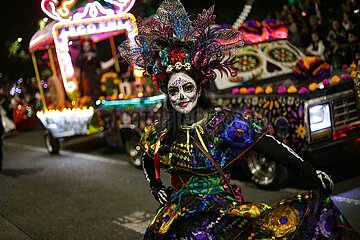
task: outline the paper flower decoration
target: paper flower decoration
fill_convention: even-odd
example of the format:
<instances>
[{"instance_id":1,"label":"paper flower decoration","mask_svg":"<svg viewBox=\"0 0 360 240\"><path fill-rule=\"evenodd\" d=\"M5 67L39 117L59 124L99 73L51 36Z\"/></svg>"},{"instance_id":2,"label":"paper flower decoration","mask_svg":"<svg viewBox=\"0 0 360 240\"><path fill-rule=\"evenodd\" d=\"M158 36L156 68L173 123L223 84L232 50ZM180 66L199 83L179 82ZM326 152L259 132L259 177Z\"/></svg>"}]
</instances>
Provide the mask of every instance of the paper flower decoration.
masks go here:
<instances>
[{"instance_id":1,"label":"paper flower decoration","mask_svg":"<svg viewBox=\"0 0 360 240\"><path fill-rule=\"evenodd\" d=\"M331 77L331 83L335 85L336 84L340 83L340 79L341 80L336 74L335 76Z\"/></svg>"},{"instance_id":2,"label":"paper flower decoration","mask_svg":"<svg viewBox=\"0 0 360 240\"><path fill-rule=\"evenodd\" d=\"M269 87L266 87L265 92L266 94L270 94L273 93L273 88L271 86L267 86Z\"/></svg>"},{"instance_id":3,"label":"paper flower decoration","mask_svg":"<svg viewBox=\"0 0 360 240\"><path fill-rule=\"evenodd\" d=\"M249 95L250 94L254 94L255 92L255 88L251 87L250 87L247 89Z\"/></svg>"},{"instance_id":4,"label":"paper flower decoration","mask_svg":"<svg viewBox=\"0 0 360 240\"><path fill-rule=\"evenodd\" d=\"M288 93L296 93L297 92L297 88L294 86L290 86L287 90Z\"/></svg>"},{"instance_id":5,"label":"paper flower decoration","mask_svg":"<svg viewBox=\"0 0 360 240\"><path fill-rule=\"evenodd\" d=\"M300 94L304 94L308 92L308 89L305 87L301 87L298 92Z\"/></svg>"},{"instance_id":6,"label":"paper flower decoration","mask_svg":"<svg viewBox=\"0 0 360 240\"><path fill-rule=\"evenodd\" d=\"M330 80L327 78L325 78L322 82L325 87L330 85Z\"/></svg>"},{"instance_id":7,"label":"paper flower decoration","mask_svg":"<svg viewBox=\"0 0 360 240\"><path fill-rule=\"evenodd\" d=\"M350 75L351 78L355 78L357 73L355 72L357 71L352 71Z\"/></svg>"},{"instance_id":8,"label":"paper flower decoration","mask_svg":"<svg viewBox=\"0 0 360 240\"><path fill-rule=\"evenodd\" d=\"M259 94L264 92L264 89L261 87L259 86L255 88L255 94Z\"/></svg>"},{"instance_id":9,"label":"paper flower decoration","mask_svg":"<svg viewBox=\"0 0 360 240\"><path fill-rule=\"evenodd\" d=\"M248 94L248 89L246 87L242 87L241 89L240 87L240 94Z\"/></svg>"},{"instance_id":10,"label":"paper flower decoration","mask_svg":"<svg viewBox=\"0 0 360 240\"><path fill-rule=\"evenodd\" d=\"M287 91L286 87L282 86L281 85L278 89L278 93L281 94L288 92Z\"/></svg>"},{"instance_id":11,"label":"paper flower decoration","mask_svg":"<svg viewBox=\"0 0 360 240\"><path fill-rule=\"evenodd\" d=\"M309 85L309 89L310 91L314 91L317 90L318 86L318 84L314 82Z\"/></svg>"}]
</instances>

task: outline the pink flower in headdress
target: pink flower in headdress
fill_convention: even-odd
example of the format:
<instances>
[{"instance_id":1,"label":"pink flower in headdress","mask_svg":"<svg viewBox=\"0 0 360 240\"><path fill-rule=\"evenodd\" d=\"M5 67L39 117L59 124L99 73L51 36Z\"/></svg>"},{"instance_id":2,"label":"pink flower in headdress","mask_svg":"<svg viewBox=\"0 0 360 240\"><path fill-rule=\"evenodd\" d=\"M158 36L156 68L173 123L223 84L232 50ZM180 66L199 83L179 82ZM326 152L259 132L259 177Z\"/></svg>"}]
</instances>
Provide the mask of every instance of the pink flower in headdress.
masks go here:
<instances>
[{"instance_id":1,"label":"pink flower in headdress","mask_svg":"<svg viewBox=\"0 0 360 240\"><path fill-rule=\"evenodd\" d=\"M200 77L203 84L207 83L210 80L214 78L214 71L211 69L210 64L210 59L206 50L202 48L200 48L194 52L191 58L191 66L199 73L199 77Z\"/></svg>"},{"instance_id":2,"label":"pink flower in headdress","mask_svg":"<svg viewBox=\"0 0 360 240\"><path fill-rule=\"evenodd\" d=\"M168 53L172 63L174 65L178 62L184 63L183 62L186 56L186 54L183 50L179 49L172 49L174 50L170 50L169 53Z\"/></svg>"},{"instance_id":3,"label":"pink flower in headdress","mask_svg":"<svg viewBox=\"0 0 360 240\"><path fill-rule=\"evenodd\" d=\"M193 53L191 61L192 61L192 66L193 66L198 69L203 69L209 67L209 59L208 54L206 50L202 48L201 48Z\"/></svg>"}]
</instances>

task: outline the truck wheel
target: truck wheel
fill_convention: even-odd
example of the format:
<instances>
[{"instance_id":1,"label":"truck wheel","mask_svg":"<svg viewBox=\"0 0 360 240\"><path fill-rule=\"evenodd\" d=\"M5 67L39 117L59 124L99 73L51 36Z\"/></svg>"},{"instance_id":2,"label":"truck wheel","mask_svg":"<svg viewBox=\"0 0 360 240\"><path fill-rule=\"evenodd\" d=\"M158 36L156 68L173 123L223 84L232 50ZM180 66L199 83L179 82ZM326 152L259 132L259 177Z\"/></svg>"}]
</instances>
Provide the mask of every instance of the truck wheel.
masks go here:
<instances>
[{"instance_id":1,"label":"truck wheel","mask_svg":"<svg viewBox=\"0 0 360 240\"><path fill-rule=\"evenodd\" d=\"M45 146L47 150L50 154L59 154L60 147L60 143L59 140L53 137L51 132L47 130L45 130L44 134L44 138Z\"/></svg>"},{"instance_id":2,"label":"truck wheel","mask_svg":"<svg viewBox=\"0 0 360 240\"><path fill-rule=\"evenodd\" d=\"M277 190L284 187L286 185L288 178L288 172L287 168L277 163L263 155L256 152L252 151L249 156L245 162L245 167L252 181L259 187L264 189L273 190Z\"/></svg>"},{"instance_id":3,"label":"truck wheel","mask_svg":"<svg viewBox=\"0 0 360 240\"><path fill-rule=\"evenodd\" d=\"M125 149L129 159L130 163L134 166L138 168L141 168L142 166L142 159L143 151L139 145L140 138L139 134L135 133L132 133L129 137L129 138L125 140Z\"/></svg>"}]
</instances>

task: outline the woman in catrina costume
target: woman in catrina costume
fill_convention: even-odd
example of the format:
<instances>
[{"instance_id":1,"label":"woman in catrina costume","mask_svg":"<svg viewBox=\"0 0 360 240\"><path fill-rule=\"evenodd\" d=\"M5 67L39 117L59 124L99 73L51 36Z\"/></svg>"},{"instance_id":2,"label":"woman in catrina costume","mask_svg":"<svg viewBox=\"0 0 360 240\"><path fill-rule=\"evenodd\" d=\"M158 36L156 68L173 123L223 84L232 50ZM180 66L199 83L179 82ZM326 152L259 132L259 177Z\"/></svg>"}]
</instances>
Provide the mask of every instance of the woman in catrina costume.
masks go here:
<instances>
[{"instance_id":1,"label":"woman in catrina costume","mask_svg":"<svg viewBox=\"0 0 360 240\"><path fill-rule=\"evenodd\" d=\"M243 45L241 35L233 29L210 28L214 23L214 7L203 11L194 22L190 20L182 4L177 0L165 0L151 19L138 19L139 35L135 38L137 46L130 46L129 42L122 43L119 48L120 54L130 62L142 67L152 76L159 89L168 95L168 112L157 122L146 127L140 142L145 152L143 160L144 171L152 193L160 205L155 216L145 232L144 239L302 239L343 239L344 233L352 230L327 195L333 190L333 182L326 173L316 170L288 147L271 136L271 130L261 119L248 112L234 112L224 109L213 109L206 100L205 89L209 82L216 78L215 69L221 74L233 74L230 61L232 51ZM264 203L246 202L237 186L230 185L230 168L248 157L249 150L257 151L296 171L300 177L309 179L317 185L320 191L310 191L284 200L272 207ZM171 187L164 187L160 177L160 165L171 175Z\"/></svg>"}]
</instances>

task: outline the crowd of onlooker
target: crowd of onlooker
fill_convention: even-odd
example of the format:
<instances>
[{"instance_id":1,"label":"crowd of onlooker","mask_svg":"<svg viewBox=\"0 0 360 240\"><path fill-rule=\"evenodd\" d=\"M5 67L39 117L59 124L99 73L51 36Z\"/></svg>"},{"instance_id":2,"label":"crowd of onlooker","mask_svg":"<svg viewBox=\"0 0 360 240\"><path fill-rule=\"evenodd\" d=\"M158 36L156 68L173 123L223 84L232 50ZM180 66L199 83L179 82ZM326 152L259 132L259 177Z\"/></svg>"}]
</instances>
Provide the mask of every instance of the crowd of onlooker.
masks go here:
<instances>
[{"instance_id":1,"label":"crowd of onlooker","mask_svg":"<svg viewBox=\"0 0 360 240\"><path fill-rule=\"evenodd\" d=\"M0 87L0 109L2 117L2 123L6 133L14 129L13 123L18 127L18 124L27 119L35 116L36 111L40 109L39 103L41 103L37 86L36 82L29 79L26 80L20 79L18 81L12 84L5 84Z\"/></svg>"},{"instance_id":2,"label":"crowd of onlooker","mask_svg":"<svg viewBox=\"0 0 360 240\"><path fill-rule=\"evenodd\" d=\"M360 22L360 18L359 5L357 0L341 0L337 1L319 0L300 0L293 4L284 5L281 10L271 13L266 17L282 20L288 27L289 33L288 38L290 42L304 50L305 54L318 56L330 63L335 68L339 68L345 64L348 65L360 59L360 44L359 40Z\"/></svg>"}]
</instances>

